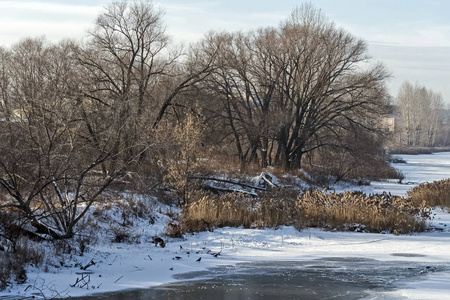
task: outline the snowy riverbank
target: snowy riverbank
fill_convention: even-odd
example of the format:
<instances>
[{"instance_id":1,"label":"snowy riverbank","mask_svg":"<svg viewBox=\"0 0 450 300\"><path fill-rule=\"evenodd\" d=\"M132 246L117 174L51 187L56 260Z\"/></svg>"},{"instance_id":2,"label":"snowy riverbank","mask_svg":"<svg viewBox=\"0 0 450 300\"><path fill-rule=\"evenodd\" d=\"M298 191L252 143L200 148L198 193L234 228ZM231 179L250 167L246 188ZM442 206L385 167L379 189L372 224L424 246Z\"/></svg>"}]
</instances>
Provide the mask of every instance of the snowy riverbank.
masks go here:
<instances>
[{"instance_id":1,"label":"snowy riverbank","mask_svg":"<svg viewBox=\"0 0 450 300\"><path fill-rule=\"evenodd\" d=\"M165 248L157 247L149 241L138 244L112 243L108 240L100 241L85 252L83 256L74 256L67 259L61 267L50 268L47 273L43 269L29 268L27 282L22 285L17 285L0 292L0 300L4 297L18 299L32 296L45 298L77 296L129 289L146 288L175 281L173 275L203 270L220 265L230 265L242 262L269 261L306 261L333 257L374 259L380 261L396 261L428 263L433 266L443 266L435 272L426 272L418 275L417 280L398 280L398 289L386 293L386 298L403 296L409 299L447 299L450 288L450 214L440 209L434 209L435 216L430 225L436 230L418 234L397 236L390 234L379 234L348 232L331 232L318 229L306 229L300 232L291 227L261 230L255 229L228 228L218 229L213 232L203 232L192 235L186 235L184 239L169 239ZM409 164L397 165L405 175L405 182L414 182L410 184L384 183L376 183L364 188L367 193L384 187L395 194L404 194L403 190L421 182L450 177L450 153L440 153L435 155L404 157ZM142 224L134 228L140 234L156 235L162 232L166 219L160 218L154 225ZM386 188L393 184L397 189ZM80 266L86 269L81 271Z\"/></svg>"}]
</instances>

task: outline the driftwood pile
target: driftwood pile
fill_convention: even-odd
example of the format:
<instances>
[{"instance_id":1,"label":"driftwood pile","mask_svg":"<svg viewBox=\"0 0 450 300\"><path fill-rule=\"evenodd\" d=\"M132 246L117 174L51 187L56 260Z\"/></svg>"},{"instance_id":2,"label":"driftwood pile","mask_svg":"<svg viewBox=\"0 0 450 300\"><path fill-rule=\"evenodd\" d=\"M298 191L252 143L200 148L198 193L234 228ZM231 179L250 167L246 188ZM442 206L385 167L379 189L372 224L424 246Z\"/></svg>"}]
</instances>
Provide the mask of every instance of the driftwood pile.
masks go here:
<instances>
[{"instance_id":1,"label":"driftwood pile","mask_svg":"<svg viewBox=\"0 0 450 300\"><path fill-rule=\"evenodd\" d=\"M201 188L212 192L217 194L236 193L243 194L251 196L257 196L259 192L263 192L273 188L281 187L277 178L271 174L266 172L262 172L255 180L255 184L251 184L247 182L243 181L236 180L218 177L206 176L190 176L188 180L196 180L201 182Z\"/></svg>"}]
</instances>

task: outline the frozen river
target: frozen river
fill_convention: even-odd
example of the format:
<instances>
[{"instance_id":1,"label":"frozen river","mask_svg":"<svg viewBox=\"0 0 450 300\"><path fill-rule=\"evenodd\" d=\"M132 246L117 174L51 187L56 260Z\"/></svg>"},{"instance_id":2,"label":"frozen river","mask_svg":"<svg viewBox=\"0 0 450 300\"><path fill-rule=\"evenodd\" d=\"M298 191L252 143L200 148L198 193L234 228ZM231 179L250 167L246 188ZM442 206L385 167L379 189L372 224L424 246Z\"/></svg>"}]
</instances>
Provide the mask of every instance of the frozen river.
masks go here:
<instances>
[{"instance_id":1,"label":"frozen river","mask_svg":"<svg viewBox=\"0 0 450 300\"><path fill-rule=\"evenodd\" d=\"M450 269L448 264L441 264L409 263L392 261L382 263L376 260L356 258L329 258L304 262L292 261L270 262L258 262L239 264L235 266L225 266L211 269L206 272L197 272L176 276L183 281L198 277L196 280L179 282L145 290L138 290L107 294L80 299L88 300L99 299L121 300L136 299L175 299L193 300L202 299L226 300L237 299L247 300L260 299L270 300L289 299L320 300L326 299L341 300L364 299L406 299L400 295L395 293L397 282L410 281L419 281L421 274L428 272L438 272Z\"/></svg>"},{"instance_id":2,"label":"frozen river","mask_svg":"<svg viewBox=\"0 0 450 300\"><path fill-rule=\"evenodd\" d=\"M448 232L396 237L392 235L323 232L314 228L312 236L304 231L299 233L289 232L290 236L279 231L233 229L229 228L211 233L203 233L198 238L200 242L206 244L210 236L216 243L220 237L220 242L230 240L233 245L227 252L232 264L213 267L206 270L179 274L174 276L177 282L146 289L139 289L99 295L81 299L108 299L117 300L140 299L446 299L450 285L450 266L447 253L443 249L450 249ZM407 162L395 165L405 176L404 181L375 182L370 186L364 188L365 192L378 192L388 191L394 194L403 195L412 187L421 183L450 178L450 153L439 153L430 155L400 155ZM240 239L244 242L240 248L234 246ZM282 245L275 243L281 233ZM296 261L289 261L288 256L295 257ZM441 216L446 217L449 213L442 212ZM244 262L232 262L235 258Z\"/></svg>"},{"instance_id":3,"label":"frozen river","mask_svg":"<svg viewBox=\"0 0 450 300\"><path fill-rule=\"evenodd\" d=\"M450 152L441 152L443 153L438 153L426 155L403 155L399 157L406 161L406 164L394 164L394 166L402 172L405 176L405 182L418 183L427 182L449 178L450 176Z\"/></svg>"},{"instance_id":4,"label":"frozen river","mask_svg":"<svg viewBox=\"0 0 450 300\"><path fill-rule=\"evenodd\" d=\"M409 189L421 183L450 178L450 152L444 152L440 153L419 155L397 155L395 156L406 161L406 163L397 163L392 165L401 172L405 177L400 184L398 180L391 180L384 182L372 182L370 186L364 187L361 189L367 193L381 193L384 191L391 192L392 194L404 196ZM341 191L347 188L346 186L336 188L336 190ZM356 189L360 189L358 186Z\"/></svg>"}]
</instances>

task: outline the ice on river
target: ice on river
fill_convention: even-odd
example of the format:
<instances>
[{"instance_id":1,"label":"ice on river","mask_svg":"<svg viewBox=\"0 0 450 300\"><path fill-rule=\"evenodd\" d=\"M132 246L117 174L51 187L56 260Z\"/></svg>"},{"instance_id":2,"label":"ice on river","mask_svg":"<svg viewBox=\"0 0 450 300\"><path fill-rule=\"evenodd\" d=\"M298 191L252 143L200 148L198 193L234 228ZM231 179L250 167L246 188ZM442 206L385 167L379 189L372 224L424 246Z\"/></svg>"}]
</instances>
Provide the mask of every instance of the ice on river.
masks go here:
<instances>
[{"instance_id":1,"label":"ice on river","mask_svg":"<svg viewBox=\"0 0 450 300\"><path fill-rule=\"evenodd\" d=\"M380 182L373 182L368 186L357 187L344 184L337 184L334 188L336 191L341 192L348 189L356 190L360 190L366 193L381 193L385 191L395 195L405 196L408 190L421 183L428 182L450 178L450 152L421 155L396 155L396 157L401 158L407 162L405 163L397 163L392 165L403 174L405 178L399 184L399 180L391 180Z\"/></svg>"}]
</instances>

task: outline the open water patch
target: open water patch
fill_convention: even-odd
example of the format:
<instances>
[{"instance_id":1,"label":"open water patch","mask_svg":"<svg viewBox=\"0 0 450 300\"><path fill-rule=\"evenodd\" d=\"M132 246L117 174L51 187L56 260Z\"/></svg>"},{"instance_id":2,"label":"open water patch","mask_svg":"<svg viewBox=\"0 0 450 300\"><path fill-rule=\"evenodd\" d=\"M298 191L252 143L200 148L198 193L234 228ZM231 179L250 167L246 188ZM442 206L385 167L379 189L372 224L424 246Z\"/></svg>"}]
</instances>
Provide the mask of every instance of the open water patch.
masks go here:
<instances>
[{"instance_id":1,"label":"open water patch","mask_svg":"<svg viewBox=\"0 0 450 300\"><path fill-rule=\"evenodd\" d=\"M394 256L401 257L424 257L427 255L412 253L393 253L390 255Z\"/></svg>"},{"instance_id":2,"label":"open water patch","mask_svg":"<svg viewBox=\"0 0 450 300\"><path fill-rule=\"evenodd\" d=\"M408 262L382 262L370 259L352 258L327 258L310 261L277 261L244 263L233 266L224 266L212 268L206 271L182 274L175 276L178 282L148 289L136 290L112 293L81 298L77 299L108 299L117 300L140 299L251 299L305 299L309 300L322 299L344 299L348 300L368 298L385 299L384 294L390 291L395 291L397 282L404 282L417 280L430 270L437 272L444 270L448 270L448 266L429 265L424 263ZM391 292L388 299L402 299L401 297L395 298Z\"/></svg>"}]
</instances>

